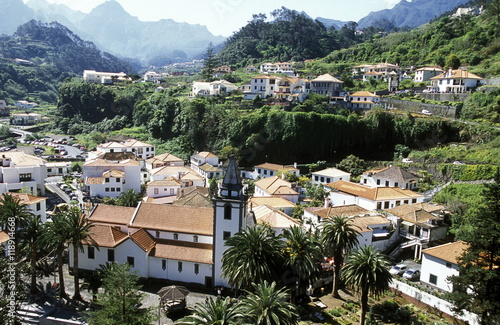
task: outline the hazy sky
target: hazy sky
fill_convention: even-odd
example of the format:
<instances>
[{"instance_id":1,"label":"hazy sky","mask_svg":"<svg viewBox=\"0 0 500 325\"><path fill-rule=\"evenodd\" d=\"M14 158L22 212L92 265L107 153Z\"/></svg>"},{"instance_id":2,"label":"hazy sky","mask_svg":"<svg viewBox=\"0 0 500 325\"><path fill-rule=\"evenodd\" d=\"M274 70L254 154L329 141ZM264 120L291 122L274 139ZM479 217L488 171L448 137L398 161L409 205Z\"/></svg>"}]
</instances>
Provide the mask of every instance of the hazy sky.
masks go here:
<instances>
[{"instance_id":1,"label":"hazy sky","mask_svg":"<svg viewBox=\"0 0 500 325\"><path fill-rule=\"evenodd\" d=\"M392 8L399 0L286 0L167 0L117 0L127 12L143 21L155 21L169 18L179 22L206 25L212 34L228 36L251 20L253 14L264 13L268 15L273 10L282 6L299 11L304 11L313 18L321 17L346 21L357 21L372 11ZM91 9L108 0L46 0L51 2L64 4L73 9L88 13Z\"/></svg>"}]
</instances>

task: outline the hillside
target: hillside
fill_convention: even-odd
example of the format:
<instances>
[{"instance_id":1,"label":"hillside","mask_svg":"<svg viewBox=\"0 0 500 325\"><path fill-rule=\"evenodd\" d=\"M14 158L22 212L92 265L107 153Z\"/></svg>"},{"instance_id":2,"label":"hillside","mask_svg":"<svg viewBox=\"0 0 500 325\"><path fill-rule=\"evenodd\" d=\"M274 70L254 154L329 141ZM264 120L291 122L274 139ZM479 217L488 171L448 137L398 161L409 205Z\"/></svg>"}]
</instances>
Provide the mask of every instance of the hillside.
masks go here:
<instances>
[{"instance_id":1,"label":"hillside","mask_svg":"<svg viewBox=\"0 0 500 325\"><path fill-rule=\"evenodd\" d=\"M0 37L0 52L2 56L0 78L0 97L6 99L10 104L14 100L24 99L29 93L41 93L44 101L53 102L57 100L57 84L68 77L81 76L84 69L92 69L103 71L113 71L131 73L135 72L131 66L108 53L99 51L93 43L81 39L65 27L57 23L45 24L33 20L18 27L15 35ZM17 58L32 62L23 65L15 64L13 60Z\"/></svg>"},{"instance_id":2,"label":"hillside","mask_svg":"<svg viewBox=\"0 0 500 325\"><path fill-rule=\"evenodd\" d=\"M206 26L177 22L171 19L149 22L141 21L137 18L128 14L118 2L113 0L107 1L96 7L88 14L73 10L64 5L49 3L44 0L30 0L25 4L20 0L0 0L0 8L7 8L7 11L0 11L0 34L12 34L20 24L24 23L31 19L35 19L44 22L51 22L56 21L66 26L81 38L91 41L100 49L123 58L130 58L140 61L142 65L147 66L153 64L160 66L176 61L194 57L204 52L210 42L217 45L226 39L221 36L216 36L209 32Z\"/></svg>"}]
</instances>

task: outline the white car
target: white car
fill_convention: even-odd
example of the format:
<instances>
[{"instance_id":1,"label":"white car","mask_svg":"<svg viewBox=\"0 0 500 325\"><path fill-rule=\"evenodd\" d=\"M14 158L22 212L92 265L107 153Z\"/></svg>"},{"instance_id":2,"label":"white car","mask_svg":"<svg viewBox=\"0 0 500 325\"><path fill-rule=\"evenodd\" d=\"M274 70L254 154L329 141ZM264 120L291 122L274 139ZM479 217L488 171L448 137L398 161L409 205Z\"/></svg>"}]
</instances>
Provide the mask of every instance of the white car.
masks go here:
<instances>
[{"instance_id":1,"label":"white car","mask_svg":"<svg viewBox=\"0 0 500 325\"><path fill-rule=\"evenodd\" d=\"M427 115L431 115L433 114L429 111L424 109L421 111L422 114Z\"/></svg>"},{"instance_id":2,"label":"white car","mask_svg":"<svg viewBox=\"0 0 500 325\"><path fill-rule=\"evenodd\" d=\"M405 158L401 161L404 163L412 163L413 161L409 158Z\"/></svg>"},{"instance_id":3,"label":"white car","mask_svg":"<svg viewBox=\"0 0 500 325\"><path fill-rule=\"evenodd\" d=\"M389 272L390 274L399 276L403 275L403 273L407 270L407 266L404 264L398 264L394 266L389 270Z\"/></svg>"}]
</instances>

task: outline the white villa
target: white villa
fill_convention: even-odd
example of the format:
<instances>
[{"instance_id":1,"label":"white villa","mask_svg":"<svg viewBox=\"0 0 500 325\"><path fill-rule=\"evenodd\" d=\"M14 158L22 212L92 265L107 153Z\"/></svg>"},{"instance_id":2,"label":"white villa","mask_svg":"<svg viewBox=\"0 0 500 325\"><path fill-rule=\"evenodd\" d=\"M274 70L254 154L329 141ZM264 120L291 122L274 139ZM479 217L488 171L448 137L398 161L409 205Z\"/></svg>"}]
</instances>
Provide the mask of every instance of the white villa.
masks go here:
<instances>
[{"instance_id":1,"label":"white villa","mask_svg":"<svg viewBox=\"0 0 500 325\"><path fill-rule=\"evenodd\" d=\"M480 85L484 78L478 76L467 71L461 69L453 70L451 69L435 77L430 78L432 83L429 87L430 90L445 93L461 93L469 91L474 88Z\"/></svg>"},{"instance_id":2,"label":"white villa","mask_svg":"<svg viewBox=\"0 0 500 325\"><path fill-rule=\"evenodd\" d=\"M23 152L10 151L0 153L0 193L11 192L28 192L34 195L45 195L45 179L47 176L47 170L46 161L36 156L28 155Z\"/></svg>"},{"instance_id":3,"label":"white villa","mask_svg":"<svg viewBox=\"0 0 500 325\"><path fill-rule=\"evenodd\" d=\"M127 74L123 72L116 73L114 72L100 72L93 70L83 70L83 78L84 82L95 83L108 84L112 84L116 82L120 82L131 81L131 78L127 76Z\"/></svg>"},{"instance_id":4,"label":"white villa","mask_svg":"<svg viewBox=\"0 0 500 325\"><path fill-rule=\"evenodd\" d=\"M431 78L441 74L445 71L439 67L423 67L421 68L420 68L415 71L414 80L416 82L422 82L429 81Z\"/></svg>"},{"instance_id":5,"label":"white villa","mask_svg":"<svg viewBox=\"0 0 500 325\"><path fill-rule=\"evenodd\" d=\"M260 177L264 178L273 176L277 176L279 172L295 174L296 176L300 176L300 172L296 164L292 165L282 165L270 163L265 163L254 166L253 176L254 180Z\"/></svg>"},{"instance_id":6,"label":"white villa","mask_svg":"<svg viewBox=\"0 0 500 325\"><path fill-rule=\"evenodd\" d=\"M370 92L366 91L358 91L354 93L347 96L348 97L347 107L353 110L370 110L374 106L380 102L380 96Z\"/></svg>"},{"instance_id":7,"label":"white villa","mask_svg":"<svg viewBox=\"0 0 500 325\"><path fill-rule=\"evenodd\" d=\"M192 90L189 96L192 98L198 96L206 97L215 96L220 96L230 94L233 90L237 90L239 88L232 83L225 80L217 80L219 81L205 82L193 82Z\"/></svg>"},{"instance_id":8,"label":"white villa","mask_svg":"<svg viewBox=\"0 0 500 325\"><path fill-rule=\"evenodd\" d=\"M134 152L135 156L142 159L146 159L151 158L155 156L155 146L150 144L133 139L130 139L123 142L108 142L100 144L96 146L96 152L89 153L89 158L95 158L102 153L127 152Z\"/></svg>"},{"instance_id":9,"label":"white villa","mask_svg":"<svg viewBox=\"0 0 500 325\"><path fill-rule=\"evenodd\" d=\"M273 176L261 179L255 182L255 190L254 197L279 197L284 198L294 203L297 203L299 199L299 194L291 183L281 178L282 177Z\"/></svg>"},{"instance_id":10,"label":"white villa","mask_svg":"<svg viewBox=\"0 0 500 325\"><path fill-rule=\"evenodd\" d=\"M315 93L321 95L331 97L336 97L343 96L342 87L343 81L340 80L334 77L329 74L323 74L314 79L310 80L310 88L309 92Z\"/></svg>"},{"instance_id":11,"label":"white villa","mask_svg":"<svg viewBox=\"0 0 500 325\"><path fill-rule=\"evenodd\" d=\"M458 259L464 252L467 248L467 243L459 241L446 244L426 249L422 251L422 260L420 281L438 289L449 292L453 290L452 285L448 279L451 276L459 275L458 263Z\"/></svg>"},{"instance_id":12,"label":"white villa","mask_svg":"<svg viewBox=\"0 0 500 325\"><path fill-rule=\"evenodd\" d=\"M215 154L208 152L198 152L190 157L191 168L197 173L208 181L208 179L213 178L221 177L223 172L220 166L219 159Z\"/></svg>"},{"instance_id":13,"label":"white villa","mask_svg":"<svg viewBox=\"0 0 500 325\"><path fill-rule=\"evenodd\" d=\"M391 167L387 167L379 169L369 170L365 172L361 175L360 183L372 187L377 187L381 186L390 187L399 187L402 189L408 189L412 190L418 187L418 183L419 177L407 171L400 167L389 166Z\"/></svg>"},{"instance_id":14,"label":"white villa","mask_svg":"<svg viewBox=\"0 0 500 325\"><path fill-rule=\"evenodd\" d=\"M336 168L329 168L314 172L311 173L311 183L317 185L322 184L326 184L334 182L341 180L350 181L350 175L352 174L343 171Z\"/></svg>"}]
</instances>

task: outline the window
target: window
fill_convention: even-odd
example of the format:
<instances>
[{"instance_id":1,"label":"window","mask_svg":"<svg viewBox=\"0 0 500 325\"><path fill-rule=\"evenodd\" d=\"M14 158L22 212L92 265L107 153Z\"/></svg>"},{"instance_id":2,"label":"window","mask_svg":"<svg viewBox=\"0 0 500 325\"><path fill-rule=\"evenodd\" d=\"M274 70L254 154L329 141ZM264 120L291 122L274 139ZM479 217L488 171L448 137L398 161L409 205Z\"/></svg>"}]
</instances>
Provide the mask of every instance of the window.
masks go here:
<instances>
[{"instance_id":1,"label":"window","mask_svg":"<svg viewBox=\"0 0 500 325\"><path fill-rule=\"evenodd\" d=\"M194 264L194 273L197 274L199 273L199 264Z\"/></svg>"},{"instance_id":2,"label":"window","mask_svg":"<svg viewBox=\"0 0 500 325\"><path fill-rule=\"evenodd\" d=\"M170 193L171 195L175 194L174 191L174 189L172 188L170 189Z\"/></svg>"},{"instance_id":3,"label":"window","mask_svg":"<svg viewBox=\"0 0 500 325\"><path fill-rule=\"evenodd\" d=\"M452 266L453 265L449 262L446 262L446 266L447 268L451 268Z\"/></svg>"},{"instance_id":4,"label":"window","mask_svg":"<svg viewBox=\"0 0 500 325\"><path fill-rule=\"evenodd\" d=\"M156 231L156 238L160 238L160 231Z\"/></svg>"},{"instance_id":5,"label":"window","mask_svg":"<svg viewBox=\"0 0 500 325\"><path fill-rule=\"evenodd\" d=\"M412 199L412 203L417 203L417 199Z\"/></svg>"},{"instance_id":6,"label":"window","mask_svg":"<svg viewBox=\"0 0 500 325\"><path fill-rule=\"evenodd\" d=\"M159 189L158 188L154 188L154 194L158 194L159 193Z\"/></svg>"},{"instance_id":7,"label":"window","mask_svg":"<svg viewBox=\"0 0 500 325\"><path fill-rule=\"evenodd\" d=\"M320 180L323 184L324 181L324 177L321 177Z\"/></svg>"},{"instance_id":8,"label":"window","mask_svg":"<svg viewBox=\"0 0 500 325\"><path fill-rule=\"evenodd\" d=\"M121 192L121 188L119 187L117 188L116 189L117 192Z\"/></svg>"},{"instance_id":9,"label":"window","mask_svg":"<svg viewBox=\"0 0 500 325\"><path fill-rule=\"evenodd\" d=\"M114 250L112 249L108 249L107 252L107 261L112 262L116 261L115 260Z\"/></svg>"},{"instance_id":10,"label":"window","mask_svg":"<svg viewBox=\"0 0 500 325\"><path fill-rule=\"evenodd\" d=\"M367 180L368 179L364 178L363 183L366 184L367 184Z\"/></svg>"},{"instance_id":11,"label":"window","mask_svg":"<svg viewBox=\"0 0 500 325\"><path fill-rule=\"evenodd\" d=\"M232 208L230 204L228 204L224 206L224 219L229 220L231 220L231 213Z\"/></svg>"},{"instance_id":12,"label":"window","mask_svg":"<svg viewBox=\"0 0 500 325\"><path fill-rule=\"evenodd\" d=\"M120 182L120 178L115 178L115 180L118 184Z\"/></svg>"},{"instance_id":13,"label":"window","mask_svg":"<svg viewBox=\"0 0 500 325\"><path fill-rule=\"evenodd\" d=\"M404 200L404 204L408 204L409 202L409 200Z\"/></svg>"},{"instance_id":14,"label":"window","mask_svg":"<svg viewBox=\"0 0 500 325\"><path fill-rule=\"evenodd\" d=\"M389 207L389 201L385 201L387 202L384 202L384 209L388 209Z\"/></svg>"},{"instance_id":15,"label":"window","mask_svg":"<svg viewBox=\"0 0 500 325\"><path fill-rule=\"evenodd\" d=\"M432 274L430 274L429 278L429 282L432 284L436 285L437 283L437 276Z\"/></svg>"},{"instance_id":16,"label":"window","mask_svg":"<svg viewBox=\"0 0 500 325\"><path fill-rule=\"evenodd\" d=\"M377 202L377 208L375 209L380 210L382 209L382 202Z\"/></svg>"},{"instance_id":17,"label":"window","mask_svg":"<svg viewBox=\"0 0 500 325\"><path fill-rule=\"evenodd\" d=\"M225 231L223 233L223 240L226 240L230 238L231 236L231 232Z\"/></svg>"},{"instance_id":18,"label":"window","mask_svg":"<svg viewBox=\"0 0 500 325\"><path fill-rule=\"evenodd\" d=\"M381 180L377 179L377 185L380 185L380 181Z\"/></svg>"},{"instance_id":19,"label":"window","mask_svg":"<svg viewBox=\"0 0 500 325\"><path fill-rule=\"evenodd\" d=\"M195 235L193 237L193 242L198 242L198 237L199 236Z\"/></svg>"},{"instance_id":20,"label":"window","mask_svg":"<svg viewBox=\"0 0 500 325\"><path fill-rule=\"evenodd\" d=\"M166 268L166 260L162 260L162 269L165 270Z\"/></svg>"},{"instance_id":21,"label":"window","mask_svg":"<svg viewBox=\"0 0 500 325\"><path fill-rule=\"evenodd\" d=\"M88 259L94 259L95 257L95 251L94 247L88 247Z\"/></svg>"},{"instance_id":22,"label":"window","mask_svg":"<svg viewBox=\"0 0 500 325\"><path fill-rule=\"evenodd\" d=\"M173 235L174 240L178 240L178 235L179 234L175 233Z\"/></svg>"},{"instance_id":23,"label":"window","mask_svg":"<svg viewBox=\"0 0 500 325\"><path fill-rule=\"evenodd\" d=\"M182 266L183 263L182 262L178 262L178 271L181 272L182 272L182 270L183 264Z\"/></svg>"},{"instance_id":24,"label":"window","mask_svg":"<svg viewBox=\"0 0 500 325\"><path fill-rule=\"evenodd\" d=\"M31 173L20 173L19 176L19 180L20 182L27 181L31 181Z\"/></svg>"},{"instance_id":25,"label":"window","mask_svg":"<svg viewBox=\"0 0 500 325\"><path fill-rule=\"evenodd\" d=\"M267 175L267 170L263 170L263 174L266 175Z\"/></svg>"},{"instance_id":26,"label":"window","mask_svg":"<svg viewBox=\"0 0 500 325\"><path fill-rule=\"evenodd\" d=\"M105 188L105 192L109 192L109 188Z\"/></svg>"},{"instance_id":27,"label":"window","mask_svg":"<svg viewBox=\"0 0 500 325\"><path fill-rule=\"evenodd\" d=\"M105 178L105 182L108 183L110 179L109 178Z\"/></svg>"},{"instance_id":28,"label":"window","mask_svg":"<svg viewBox=\"0 0 500 325\"><path fill-rule=\"evenodd\" d=\"M398 182L395 182L394 186L397 187L398 187Z\"/></svg>"},{"instance_id":29,"label":"window","mask_svg":"<svg viewBox=\"0 0 500 325\"><path fill-rule=\"evenodd\" d=\"M398 199L395 203L396 206L399 206L400 205L400 201Z\"/></svg>"},{"instance_id":30,"label":"window","mask_svg":"<svg viewBox=\"0 0 500 325\"><path fill-rule=\"evenodd\" d=\"M109 189L111 189L111 192L115 192L115 188L114 187Z\"/></svg>"},{"instance_id":31,"label":"window","mask_svg":"<svg viewBox=\"0 0 500 325\"><path fill-rule=\"evenodd\" d=\"M36 205L36 211L40 211L41 207L41 203L39 201Z\"/></svg>"},{"instance_id":32,"label":"window","mask_svg":"<svg viewBox=\"0 0 500 325\"><path fill-rule=\"evenodd\" d=\"M134 257L128 256L127 258L127 262L130 266L134 267L135 263L134 265Z\"/></svg>"},{"instance_id":33,"label":"window","mask_svg":"<svg viewBox=\"0 0 500 325\"><path fill-rule=\"evenodd\" d=\"M385 181L385 186L389 186L389 181Z\"/></svg>"}]
</instances>

